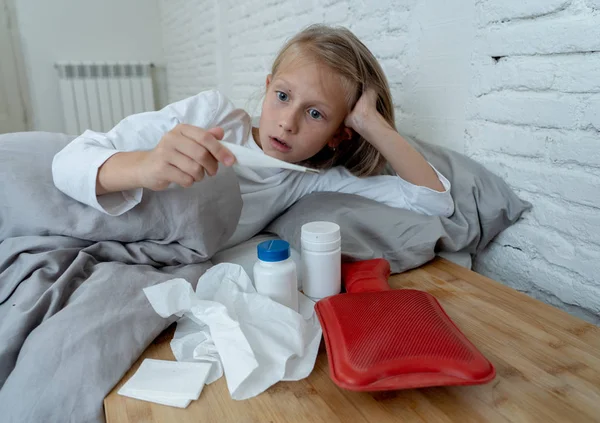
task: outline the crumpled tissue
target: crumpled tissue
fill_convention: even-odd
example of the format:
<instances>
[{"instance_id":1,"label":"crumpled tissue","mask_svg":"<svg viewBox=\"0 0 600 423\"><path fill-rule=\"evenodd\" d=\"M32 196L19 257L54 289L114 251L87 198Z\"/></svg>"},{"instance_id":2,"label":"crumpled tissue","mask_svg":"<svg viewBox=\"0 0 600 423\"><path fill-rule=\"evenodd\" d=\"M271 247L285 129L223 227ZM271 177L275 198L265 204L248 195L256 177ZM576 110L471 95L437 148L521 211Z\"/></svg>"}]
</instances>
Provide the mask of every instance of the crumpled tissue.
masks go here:
<instances>
[{"instance_id":1,"label":"crumpled tissue","mask_svg":"<svg viewBox=\"0 0 600 423\"><path fill-rule=\"evenodd\" d=\"M261 393L279 381L299 380L308 376L314 367L322 333L319 322L314 312L314 302L299 292L299 313L256 292L251 280L241 266L229 263L222 263L211 268L199 279L195 293L190 284L183 279L175 279L144 289L149 302L159 315L166 318L173 315L181 316L171 347L177 361L200 361L213 363L206 383L211 383L225 374L231 398L238 400L248 399Z\"/></svg>"}]
</instances>

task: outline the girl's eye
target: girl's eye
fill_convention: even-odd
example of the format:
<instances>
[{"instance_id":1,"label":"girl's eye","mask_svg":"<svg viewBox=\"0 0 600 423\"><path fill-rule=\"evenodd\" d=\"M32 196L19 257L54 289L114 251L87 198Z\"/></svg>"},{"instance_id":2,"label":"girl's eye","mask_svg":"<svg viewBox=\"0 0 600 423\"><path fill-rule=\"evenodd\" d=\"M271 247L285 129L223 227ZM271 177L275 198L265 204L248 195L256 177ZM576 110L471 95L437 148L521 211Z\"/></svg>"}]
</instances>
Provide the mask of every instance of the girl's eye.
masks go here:
<instances>
[{"instance_id":1,"label":"girl's eye","mask_svg":"<svg viewBox=\"0 0 600 423\"><path fill-rule=\"evenodd\" d=\"M288 94L285 93L280 91L277 91L277 95L279 100L284 102L288 100Z\"/></svg>"},{"instance_id":2,"label":"girl's eye","mask_svg":"<svg viewBox=\"0 0 600 423\"><path fill-rule=\"evenodd\" d=\"M320 112L318 110L314 109L310 109L309 112L310 115L312 119L318 120L322 118L322 116Z\"/></svg>"}]
</instances>

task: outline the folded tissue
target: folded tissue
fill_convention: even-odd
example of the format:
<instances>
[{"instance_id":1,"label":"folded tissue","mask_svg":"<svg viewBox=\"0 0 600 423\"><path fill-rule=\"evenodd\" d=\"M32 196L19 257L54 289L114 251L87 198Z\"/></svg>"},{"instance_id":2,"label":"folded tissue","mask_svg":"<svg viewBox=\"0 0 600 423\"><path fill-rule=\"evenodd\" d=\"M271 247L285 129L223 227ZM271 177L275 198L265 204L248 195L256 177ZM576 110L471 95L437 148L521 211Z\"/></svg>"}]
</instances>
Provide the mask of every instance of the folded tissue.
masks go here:
<instances>
[{"instance_id":1,"label":"folded tissue","mask_svg":"<svg viewBox=\"0 0 600 423\"><path fill-rule=\"evenodd\" d=\"M299 293L299 311L297 312L262 295L257 293L248 275L241 266L229 263L222 263L211 268L199 279L195 293L187 280L175 279L144 289L145 294L155 311L162 317L181 316L171 346L176 360L186 362L202 362L212 364L205 383L211 383L225 374L231 398L238 400L254 397L279 381L299 380L308 376L314 367L322 334L320 325L314 311L314 302Z\"/></svg>"},{"instance_id":2,"label":"folded tissue","mask_svg":"<svg viewBox=\"0 0 600 423\"><path fill-rule=\"evenodd\" d=\"M136 372L119 390L118 394L138 399L181 408L186 408L192 400L198 399L202 390L211 367L211 363L192 363L145 359Z\"/></svg>"}]
</instances>

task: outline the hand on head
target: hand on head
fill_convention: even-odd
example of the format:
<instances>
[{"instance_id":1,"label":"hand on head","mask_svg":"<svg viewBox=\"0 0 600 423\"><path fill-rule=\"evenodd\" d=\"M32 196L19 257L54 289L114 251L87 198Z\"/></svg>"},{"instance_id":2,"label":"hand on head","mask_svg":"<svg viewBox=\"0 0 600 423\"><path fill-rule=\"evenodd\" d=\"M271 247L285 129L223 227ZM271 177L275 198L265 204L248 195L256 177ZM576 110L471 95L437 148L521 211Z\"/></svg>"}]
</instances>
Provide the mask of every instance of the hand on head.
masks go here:
<instances>
[{"instance_id":1,"label":"hand on head","mask_svg":"<svg viewBox=\"0 0 600 423\"><path fill-rule=\"evenodd\" d=\"M376 91L372 88L367 88L363 93L352 110L345 119L344 123L347 127L352 129L364 137L370 126L383 123L383 118L377 109L377 104L378 96Z\"/></svg>"}]
</instances>

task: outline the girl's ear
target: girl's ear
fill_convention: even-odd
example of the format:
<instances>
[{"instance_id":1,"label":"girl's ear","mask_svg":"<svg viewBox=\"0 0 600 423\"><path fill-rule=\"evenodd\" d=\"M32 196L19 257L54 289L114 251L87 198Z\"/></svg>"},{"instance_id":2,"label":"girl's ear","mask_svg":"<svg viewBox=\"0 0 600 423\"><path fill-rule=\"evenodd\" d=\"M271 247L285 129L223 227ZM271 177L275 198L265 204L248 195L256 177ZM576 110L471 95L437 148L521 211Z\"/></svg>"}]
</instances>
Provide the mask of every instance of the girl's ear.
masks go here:
<instances>
[{"instance_id":1,"label":"girl's ear","mask_svg":"<svg viewBox=\"0 0 600 423\"><path fill-rule=\"evenodd\" d=\"M268 74L266 78L266 88L268 89L269 86L272 80L272 74Z\"/></svg>"},{"instance_id":2,"label":"girl's ear","mask_svg":"<svg viewBox=\"0 0 600 423\"><path fill-rule=\"evenodd\" d=\"M337 148L342 142L347 141L351 139L353 135L353 130L350 128L342 125L334 135L332 139L328 144L329 148Z\"/></svg>"}]
</instances>

